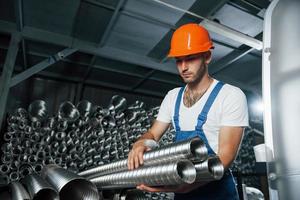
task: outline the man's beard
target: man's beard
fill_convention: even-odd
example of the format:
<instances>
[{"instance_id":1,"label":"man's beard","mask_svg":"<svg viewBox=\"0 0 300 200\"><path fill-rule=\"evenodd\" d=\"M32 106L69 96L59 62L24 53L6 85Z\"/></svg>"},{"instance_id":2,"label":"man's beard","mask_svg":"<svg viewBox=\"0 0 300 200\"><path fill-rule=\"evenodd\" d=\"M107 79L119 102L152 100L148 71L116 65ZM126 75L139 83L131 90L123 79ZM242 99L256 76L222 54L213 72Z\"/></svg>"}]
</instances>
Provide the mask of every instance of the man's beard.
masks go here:
<instances>
[{"instance_id":1,"label":"man's beard","mask_svg":"<svg viewBox=\"0 0 300 200\"><path fill-rule=\"evenodd\" d=\"M181 77L184 83L188 84L199 83L205 75L207 70L207 65L204 63L202 63L202 66L201 64L200 68L192 79L184 79L182 75Z\"/></svg>"}]
</instances>

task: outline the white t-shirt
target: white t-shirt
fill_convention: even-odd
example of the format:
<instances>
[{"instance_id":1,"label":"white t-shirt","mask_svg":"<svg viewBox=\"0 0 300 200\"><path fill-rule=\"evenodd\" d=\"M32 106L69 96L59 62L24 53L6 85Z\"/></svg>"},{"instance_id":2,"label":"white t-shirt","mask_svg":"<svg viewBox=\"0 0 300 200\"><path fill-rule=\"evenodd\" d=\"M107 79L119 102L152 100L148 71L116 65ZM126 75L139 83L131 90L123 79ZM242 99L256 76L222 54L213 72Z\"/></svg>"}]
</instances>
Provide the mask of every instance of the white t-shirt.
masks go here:
<instances>
[{"instance_id":1,"label":"white t-shirt","mask_svg":"<svg viewBox=\"0 0 300 200\"><path fill-rule=\"evenodd\" d=\"M210 109L208 113L206 122L203 126L203 130L212 149L217 153L218 151L218 139L219 131L222 126L239 126L244 127L248 126L248 113L247 102L245 94L238 88L229 84L225 84L220 91ZM205 94L190 108L186 107L183 103L183 99L181 99L179 114L179 125L182 131L189 131L194 130L197 123L197 119L200 113L210 94L218 81L214 79L213 83L210 86ZM175 128L173 119L175 108L175 104L180 88L176 88L169 91L165 97L160 107L159 113L156 120L167 123L172 123Z\"/></svg>"}]
</instances>

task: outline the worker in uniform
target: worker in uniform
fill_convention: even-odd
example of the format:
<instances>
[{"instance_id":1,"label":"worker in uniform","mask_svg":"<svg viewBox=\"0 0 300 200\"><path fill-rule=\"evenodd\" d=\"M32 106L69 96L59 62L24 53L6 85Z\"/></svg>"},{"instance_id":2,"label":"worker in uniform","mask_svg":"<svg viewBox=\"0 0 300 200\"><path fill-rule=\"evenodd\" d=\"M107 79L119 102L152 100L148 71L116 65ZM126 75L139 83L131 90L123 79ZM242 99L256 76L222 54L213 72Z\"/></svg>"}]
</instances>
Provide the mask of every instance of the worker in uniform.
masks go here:
<instances>
[{"instance_id":1,"label":"worker in uniform","mask_svg":"<svg viewBox=\"0 0 300 200\"><path fill-rule=\"evenodd\" d=\"M164 133L169 127L171 123L175 129L175 142L185 140L197 136L205 142L209 155L216 155L220 158L225 170L223 178L217 181L205 182L200 182L178 186L152 187L143 184L136 187L139 189L151 192L175 192L175 200L183 199L188 200L198 199L203 200L233 200L238 199L238 195L234 179L229 169L237 154L242 137L244 129L248 124L248 116L247 101L243 92L237 87L219 81L209 76L208 71L208 66L212 58L213 43L207 30L199 24L190 23L179 27L174 33L171 40L171 47L168 57L175 58L178 71L180 76L186 84L184 87L174 89L169 91L162 102L160 108L157 118L149 130L138 139L134 144L128 156L128 169L132 170L143 164L143 153L150 149L144 143L146 139L152 139L158 141Z\"/></svg>"}]
</instances>

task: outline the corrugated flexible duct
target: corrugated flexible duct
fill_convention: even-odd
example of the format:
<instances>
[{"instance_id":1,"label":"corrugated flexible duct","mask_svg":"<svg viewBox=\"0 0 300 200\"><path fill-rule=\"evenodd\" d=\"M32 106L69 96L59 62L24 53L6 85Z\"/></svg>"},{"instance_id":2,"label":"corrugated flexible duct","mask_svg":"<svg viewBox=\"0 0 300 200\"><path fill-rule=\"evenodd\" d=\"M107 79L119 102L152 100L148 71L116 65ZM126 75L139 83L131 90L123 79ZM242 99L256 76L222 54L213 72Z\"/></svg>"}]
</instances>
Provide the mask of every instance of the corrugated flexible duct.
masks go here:
<instances>
[{"instance_id":1,"label":"corrugated flexible duct","mask_svg":"<svg viewBox=\"0 0 300 200\"><path fill-rule=\"evenodd\" d=\"M60 199L63 200L98 200L100 199L97 188L94 184L87 180L71 172L59 167L56 165L48 165L43 169L41 173L43 178L51 184L58 191Z\"/></svg>"},{"instance_id":2,"label":"corrugated flexible duct","mask_svg":"<svg viewBox=\"0 0 300 200\"><path fill-rule=\"evenodd\" d=\"M30 195L32 200L59 200L59 198L58 194L55 189L51 186L44 180L39 176L36 174L30 174L24 178L23 183L25 186Z\"/></svg>"},{"instance_id":3,"label":"corrugated flexible duct","mask_svg":"<svg viewBox=\"0 0 300 200\"><path fill-rule=\"evenodd\" d=\"M165 163L172 160L187 159L198 161L204 161L207 157L207 149L204 142L198 137L196 137L183 141L167 145L166 146L149 151L144 154L144 166L156 165L157 164ZM86 170L79 173L80 176L88 177L89 179L94 177L98 177L102 175L119 172L127 169L127 159L123 159L118 161Z\"/></svg>"},{"instance_id":4,"label":"corrugated flexible duct","mask_svg":"<svg viewBox=\"0 0 300 200\"><path fill-rule=\"evenodd\" d=\"M100 188L104 187L108 188L108 186L113 186L115 189L117 185L121 188L132 187L142 183L150 186L169 185L177 185L187 183L189 184L194 182L196 178L196 171L194 166L192 162L188 160L181 160L179 161L173 161L173 162L160 165L146 167L142 167L134 170L129 170L90 179L90 181L96 184Z\"/></svg>"}]
</instances>

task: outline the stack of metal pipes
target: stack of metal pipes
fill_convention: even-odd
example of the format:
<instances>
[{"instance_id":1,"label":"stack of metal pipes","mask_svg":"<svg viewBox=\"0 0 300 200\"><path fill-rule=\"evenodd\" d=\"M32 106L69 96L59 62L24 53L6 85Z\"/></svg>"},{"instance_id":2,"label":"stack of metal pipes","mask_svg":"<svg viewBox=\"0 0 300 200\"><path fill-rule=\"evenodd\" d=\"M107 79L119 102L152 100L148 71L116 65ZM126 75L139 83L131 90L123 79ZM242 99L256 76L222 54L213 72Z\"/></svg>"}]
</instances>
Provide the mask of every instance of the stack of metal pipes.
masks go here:
<instances>
[{"instance_id":1,"label":"stack of metal pipes","mask_svg":"<svg viewBox=\"0 0 300 200\"><path fill-rule=\"evenodd\" d=\"M4 199L19 200L71 200L102 200L95 185L89 181L67 170L55 165L49 165L44 167L40 175L34 173L27 175L19 181L12 181L8 186L7 194ZM0 191L0 197L2 195Z\"/></svg>"},{"instance_id":2,"label":"stack of metal pipes","mask_svg":"<svg viewBox=\"0 0 300 200\"><path fill-rule=\"evenodd\" d=\"M69 102L63 102L59 107L57 113L50 117L46 102L39 100L32 102L27 109L22 108L18 108L12 113L10 113L7 119L7 129L3 137L4 142L1 147L0 179L6 182L16 181L31 173L40 173L42 167L48 164L56 164L71 171L76 172L120 159L126 158L132 145L140 135L150 127L151 122L156 116L158 111L157 107L145 111L143 102L137 101L128 107L126 98L116 95L111 98L107 109L85 100L80 102L76 106ZM173 136L172 132L168 132L161 142L167 143L173 141Z\"/></svg>"},{"instance_id":3,"label":"stack of metal pipes","mask_svg":"<svg viewBox=\"0 0 300 200\"><path fill-rule=\"evenodd\" d=\"M39 175L44 166L51 164L55 164L69 171L76 173L100 166L110 165L121 160L126 160L133 143L151 126L152 121L156 118L159 108L160 107L156 107L146 110L143 102L137 101L128 106L125 98L115 95L111 99L107 107L92 104L91 102L84 100L75 105L69 101L61 103L56 113L51 116L46 102L42 100L37 100L31 103L27 109L22 108L18 108L12 113L10 113L7 119L7 129L3 137L3 142L1 148L2 154L0 162L0 181L7 184L18 181L30 174L35 174ZM174 130L170 128L164 135L159 142L160 146L173 143L174 135ZM190 164L188 160L179 160L173 165L189 169ZM150 194L153 196L160 196L164 199L161 195ZM144 166L147 167L147 160ZM187 181L183 178L183 182ZM134 182L129 184L134 185Z\"/></svg>"},{"instance_id":4,"label":"stack of metal pipes","mask_svg":"<svg viewBox=\"0 0 300 200\"><path fill-rule=\"evenodd\" d=\"M217 156L208 157L206 145L199 137L195 137L183 141L167 145L145 152L143 156L144 162L143 166L133 170L127 170L127 159L124 159L89 169L90 170L81 171L78 175L82 176L88 179L100 189L105 189L128 188L134 187L140 184L144 184L152 186L191 184L195 182L204 181L212 181L221 179L225 170L220 160Z\"/></svg>"}]
</instances>

